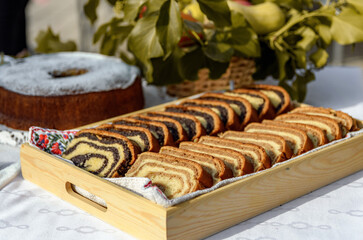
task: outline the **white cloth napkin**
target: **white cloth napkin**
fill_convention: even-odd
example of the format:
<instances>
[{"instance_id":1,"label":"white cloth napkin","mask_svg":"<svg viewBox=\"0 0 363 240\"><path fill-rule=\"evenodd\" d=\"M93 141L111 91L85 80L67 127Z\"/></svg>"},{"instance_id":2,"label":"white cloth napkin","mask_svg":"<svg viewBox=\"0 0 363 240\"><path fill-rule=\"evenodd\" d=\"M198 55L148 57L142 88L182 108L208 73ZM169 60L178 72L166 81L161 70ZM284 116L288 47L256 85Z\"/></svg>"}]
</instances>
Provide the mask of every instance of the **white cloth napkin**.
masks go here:
<instances>
[{"instance_id":1,"label":"white cloth napkin","mask_svg":"<svg viewBox=\"0 0 363 240\"><path fill-rule=\"evenodd\" d=\"M20 162L16 162L14 163L9 163L11 164L5 163L7 164L0 163L0 189L1 189L15 178L20 172Z\"/></svg>"}]
</instances>

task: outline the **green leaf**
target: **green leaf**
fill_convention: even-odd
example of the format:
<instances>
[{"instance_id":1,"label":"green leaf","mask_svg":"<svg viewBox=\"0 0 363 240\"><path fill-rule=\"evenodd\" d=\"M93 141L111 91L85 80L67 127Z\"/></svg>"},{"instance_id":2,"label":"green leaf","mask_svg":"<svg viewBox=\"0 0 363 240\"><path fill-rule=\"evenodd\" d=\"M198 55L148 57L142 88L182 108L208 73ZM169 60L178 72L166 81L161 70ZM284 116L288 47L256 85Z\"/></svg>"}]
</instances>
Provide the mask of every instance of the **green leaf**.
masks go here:
<instances>
[{"instance_id":1,"label":"green leaf","mask_svg":"<svg viewBox=\"0 0 363 240\"><path fill-rule=\"evenodd\" d=\"M319 48L314 53L310 55L310 59L314 64L317 68L321 68L326 65L329 55L325 49Z\"/></svg>"},{"instance_id":2,"label":"green leaf","mask_svg":"<svg viewBox=\"0 0 363 240\"><path fill-rule=\"evenodd\" d=\"M179 7L175 0L168 0L161 6L159 17L156 24L156 31L161 45L164 51L164 59L166 59L172 52L177 45L180 40L182 33L182 20L180 16Z\"/></svg>"},{"instance_id":3,"label":"green leaf","mask_svg":"<svg viewBox=\"0 0 363 240\"><path fill-rule=\"evenodd\" d=\"M348 3L352 5L353 5L354 9L355 7L357 11L359 11L360 14L363 14L363 1L361 0L347 0Z\"/></svg>"},{"instance_id":4,"label":"green leaf","mask_svg":"<svg viewBox=\"0 0 363 240\"><path fill-rule=\"evenodd\" d=\"M331 43L332 38L330 30L330 29L331 28L324 24L320 24L316 26L315 29L318 33L320 37L326 45L330 45Z\"/></svg>"},{"instance_id":5,"label":"green leaf","mask_svg":"<svg viewBox=\"0 0 363 240\"><path fill-rule=\"evenodd\" d=\"M86 16L87 16L91 23L92 25L97 19L97 13L96 11L99 4L99 0L88 0L88 1L84 6L84 12Z\"/></svg>"},{"instance_id":6,"label":"green leaf","mask_svg":"<svg viewBox=\"0 0 363 240\"><path fill-rule=\"evenodd\" d=\"M158 14L152 14L144 17L137 21L136 25L132 30L128 38L128 48L134 55L137 61L141 64L144 69L144 73L148 81L152 83L152 67L150 59L153 58L163 57L164 53L159 41L158 37L156 33L156 23L158 19Z\"/></svg>"},{"instance_id":7,"label":"green leaf","mask_svg":"<svg viewBox=\"0 0 363 240\"><path fill-rule=\"evenodd\" d=\"M305 69L306 67L306 53L305 51L300 49L297 49L293 51L295 60L296 62L297 68L301 68Z\"/></svg>"},{"instance_id":8,"label":"green leaf","mask_svg":"<svg viewBox=\"0 0 363 240\"><path fill-rule=\"evenodd\" d=\"M301 35L302 39L301 40L297 42L296 47L302 49L306 51L310 50L316 42L318 38L315 32L309 27L304 26L295 31L295 33Z\"/></svg>"},{"instance_id":9,"label":"green leaf","mask_svg":"<svg viewBox=\"0 0 363 240\"><path fill-rule=\"evenodd\" d=\"M111 35L106 34L103 39L101 44L100 51L102 54L112 56L115 54L117 47L117 40L113 39Z\"/></svg>"},{"instance_id":10,"label":"green leaf","mask_svg":"<svg viewBox=\"0 0 363 240\"><path fill-rule=\"evenodd\" d=\"M305 75L297 75L292 85L293 90L294 90L292 95L293 99L295 99L299 102L303 102L306 96L307 90L307 84L312 81L315 80L315 76L311 71L307 70L304 74Z\"/></svg>"},{"instance_id":11,"label":"green leaf","mask_svg":"<svg viewBox=\"0 0 363 240\"><path fill-rule=\"evenodd\" d=\"M229 8L226 0L196 0L199 4L201 11L206 15L209 20L213 21L216 26L217 27L221 27L230 26L231 24L231 16Z\"/></svg>"},{"instance_id":12,"label":"green leaf","mask_svg":"<svg viewBox=\"0 0 363 240\"><path fill-rule=\"evenodd\" d=\"M232 47L231 46L231 45L221 42L209 42L209 44L203 49L206 56L207 56L213 60L215 61L222 62L229 62L234 52Z\"/></svg>"},{"instance_id":13,"label":"green leaf","mask_svg":"<svg viewBox=\"0 0 363 240\"><path fill-rule=\"evenodd\" d=\"M279 80L285 79L286 76L285 67L286 64L289 59L290 58L288 53L287 52L275 51L278 63L279 75Z\"/></svg>"},{"instance_id":14,"label":"green leaf","mask_svg":"<svg viewBox=\"0 0 363 240\"><path fill-rule=\"evenodd\" d=\"M215 61L209 58L206 58L206 66L209 70L210 71L209 74L210 79L218 79L222 76L221 75L225 73L229 65L229 62L223 62Z\"/></svg>"},{"instance_id":15,"label":"green leaf","mask_svg":"<svg viewBox=\"0 0 363 240\"><path fill-rule=\"evenodd\" d=\"M250 28L248 27L242 27L240 28L232 29L232 45L234 49L240 53L245 57L259 57L261 54L260 44L259 43L257 34Z\"/></svg>"},{"instance_id":16,"label":"green leaf","mask_svg":"<svg viewBox=\"0 0 363 240\"><path fill-rule=\"evenodd\" d=\"M133 22L138 16L140 11L141 5L142 7L147 0L128 0L124 2L126 3L125 4L123 8L124 16L124 20L128 22Z\"/></svg>"},{"instance_id":17,"label":"green leaf","mask_svg":"<svg viewBox=\"0 0 363 240\"><path fill-rule=\"evenodd\" d=\"M94 34L93 37L93 42L94 44L98 42L101 38L107 31L108 26L109 28L109 23L104 23L106 24L101 25Z\"/></svg>"},{"instance_id":18,"label":"green leaf","mask_svg":"<svg viewBox=\"0 0 363 240\"><path fill-rule=\"evenodd\" d=\"M204 53L201 48L202 47L198 47L194 49L194 50L187 53L182 56L178 65L179 71L183 80L187 79L188 80L194 80L198 79L198 70L204 67L206 67Z\"/></svg>"},{"instance_id":19,"label":"green leaf","mask_svg":"<svg viewBox=\"0 0 363 240\"><path fill-rule=\"evenodd\" d=\"M344 8L341 13L337 16L333 16L332 19L331 31L333 40L337 41L338 43L343 45L346 44L350 44L363 41L363 15L358 14L356 11L350 8Z\"/></svg>"},{"instance_id":20,"label":"green leaf","mask_svg":"<svg viewBox=\"0 0 363 240\"><path fill-rule=\"evenodd\" d=\"M65 51L76 51L77 47L74 41L70 41L64 42L61 41L59 35L54 34L51 28L49 26L47 30L48 31L40 31L37 36L35 40L37 42L37 46L35 50L36 52L41 53L51 53Z\"/></svg>"}]
</instances>

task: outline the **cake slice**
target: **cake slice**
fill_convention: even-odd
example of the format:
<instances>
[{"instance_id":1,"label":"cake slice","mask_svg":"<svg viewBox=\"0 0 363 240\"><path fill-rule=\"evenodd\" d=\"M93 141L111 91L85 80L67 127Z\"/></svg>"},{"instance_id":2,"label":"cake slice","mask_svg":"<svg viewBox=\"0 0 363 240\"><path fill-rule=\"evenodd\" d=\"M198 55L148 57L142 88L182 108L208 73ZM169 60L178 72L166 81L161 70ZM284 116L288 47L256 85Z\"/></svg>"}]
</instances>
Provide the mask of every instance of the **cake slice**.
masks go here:
<instances>
[{"instance_id":1,"label":"cake slice","mask_svg":"<svg viewBox=\"0 0 363 240\"><path fill-rule=\"evenodd\" d=\"M237 131L227 131L220 135L221 138L229 139L244 143L250 143L258 145L264 148L264 149L269 156L271 160L272 165L279 162L282 162L292 157L292 152L290 148L286 143L285 139L280 136L270 134L262 133L253 133Z\"/></svg>"},{"instance_id":2,"label":"cake slice","mask_svg":"<svg viewBox=\"0 0 363 240\"><path fill-rule=\"evenodd\" d=\"M243 143L233 140L210 136L204 136L199 139L199 141L197 142L207 145L213 146L230 149L237 151L243 154L246 158L248 160L252 163L255 172L266 169L271 167L271 161L269 157L263 148L255 144Z\"/></svg>"},{"instance_id":3,"label":"cake slice","mask_svg":"<svg viewBox=\"0 0 363 240\"><path fill-rule=\"evenodd\" d=\"M239 120L240 128L239 126L238 130L242 130L249 122L254 122L258 121L258 115L256 111L248 101L242 98L234 96L231 96L225 95L221 93L206 93L199 97L199 99L208 100L220 101L223 102L228 103L238 116Z\"/></svg>"},{"instance_id":4,"label":"cake slice","mask_svg":"<svg viewBox=\"0 0 363 240\"><path fill-rule=\"evenodd\" d=\"M265 94L269 99L275 110L276 115L280 115L280 114L288 112L292 108L291 99L287 91L283 88L279 86L270 85L264 84L255 84L253 85L247 86L247 88L252 89L258 90Z\"/></svg>"},{"instance_id":5,"label":"cake slice","mask_svg":"<svg viewBox=\"0 0 363 240\"><path fill-rule=\"evenodd\" d=\"M238 117L234 111L230 106L228 103L219 101L212 100L194 99L188 99L181 102L180 105L185 106L197 106L210 108L212 110L218 115L227 130L228 129L235 130L239 128L239 121Z\"/></svg>"},{"instance_id":6,"label":"cake slice","mask_svg":"<svg viewBox=\"0 0 363 240\"><path fill-rule=\"evenodd\" d=\"M104 124L99 126L95 129L103 130L104 131L116 133L126 137L130 140L137 144L140 148L141 152L150 151L154 152L158 152L160 148L160 146L157 140L151 133L148 129L141 127L129 126L125 125L109 124Z\"/></svg>"},{"instance_id":7,"label":"cake slice","mask_svg":"<svg viewBox=\"0 0 363 240\"><path fill-rule=\"evenodd\" d=\"M169 131L172 136L174 142L177 146L181 141L185 141L189 139L185 131L180 123L174 119L168 117L156 116L136 115L137 116L132 116L133 118L145 121L160 122L165 124Z\"/></svg>"},{"instance_id":8,"label":"cake slice","mask_svg":"<svg viewBox=\"0 0 363 240\"><path fill-rule=\"evenodd\" d=\"M212 110L210 108L195 106L189 106L173 105L169 105L164 108L164 111L168 112L172 112L183 113L191 115L195 117L200 121L206 132L206 134L210 135L214 135L224 130L224 126L218 115Z\"/></svg>"},{"instance_id":9,"label":"cake slice","mask_svg":"<svg viewBox=\"0 0 363 240\"><path fill-rule=\"evenodd\" d=\"M132 126L142 127L149 130L158 141L160 146L163 146L174 145L174 140L167 127L164 123L159 122L145 121L129 117L123 117L113 121L113 124L121 125Z\"/></svg>"},{"instance_id":10,"label":"cake slice","mask_svg":"<svg viewBox=\"0 0 363 240\"><path fill-rule=\"evenodd\" d=\"M312 149L313 148L313 144L304 131L291 127L284 126L284 123L280 122L280 126L270 124L266 123L252 123L247 126L245 130L246 132L257 133L264 133L277 135L283 137L286 141L292 151L294 156L301 154Z\"/></svg>"},{"instance_id":11,"label":"cake slice","mask_svg":"<svg viewBox=\"0 0 363 240\"><path fill-rule=\"evenodd\" d=\"M324 131L317 127L312 125L300 123L294 123L284 122L285 126L294 128L299 129L305 132L306 133L313 144L314 148L325 144L328 143L328 140L324 132ZM270 120L264 120L263 123L268 123L272 125L275 125L280 126L279 120L272 121Z\"/></svg>"},{"instance_id":12,"label":"cake slice","mask_svg":"<svg viewBox=\"0 0 363 240\"><path fill-rule=\"evenodd\" d=\"M329 142L330 141L343 138L342 137L342 131L337 121L327 117L310 115L305 114L301 113L287 113L289 114L284 114L277 117L276 120L287 122L296 123L301 123L311 125L318 127L324 131Z\"/></svg>"},{"instance_id":13,"label":"cake slice","mask_svg":"<svg viewBox=\"0 0 363 240\"><path fill-rule=\"evenodd\" d=\"M235 96L243 98L250 102L253 107L257 112L260 121L264 119L273 119L275 116L275 111L268 97L263 93L259 91L248 89L235 89L237 90L229 91L225 92L224 94L232 96Z\"/></svg>"},{"instance_id":14,"label":"cake slice","mask_svg":"<svg viewBox=\"0 0 363 240\"><path fill-rule=\"evenodd\" d=\"M222 160L228 168L232 170L234 177L238 177L247 174L252 173L254 170L252 163L246 159L244 155L237 151L229 149L212 146L207 145L199 143L187 141L180 143L179 148L184 149L195 152L205 154L216 157Z\"/></svg>"},{"instance_id":15,"label":"cake slice","mask_svg":"<svg viewBox=\"0 0 363 240\"><path fill-rule=\"evenodd\" d=\"M215 184L222 180L233 177L232 171L225 165L223 161L218 158L205 154L199 153L184 149L169 146L165 146L160 149L160 153L189 160L199 163L203 168L206 171L212 176L213 180L213 184Z\"/></svg>"},{"instance_id":16,"label":"cake slice","mask_svg":"<svg viewBox=\"0 0 363 240\"><path fill-rule=\"evenodd\" d=\"M343 112L334 110L329 108L315 107L299 107L292 110L291 113L302 113L310 115L322 116L330 118L337 121L341 126L343 136L345 136L348 131L353 131L358 130L356 122L351 116Z\"/></svg>"},{"instance_id":17,"label":"cake slice","mask_svg":"<svg viewBox=\"0 0 363 240\"><path fill-rule=\"evenodd\" d=\"M188 140L194 140L200 137L201 136L206 134L205 130L200 121L195 117L189 114L181 113L170 112L160 111L157 111L153 112L147 112L147 116L151 116L166 117L171 118L179 122L188 136Z\"/></svg>"},{"instance_id":18,"label":"cake slice","mask_svg":"<svg viewBox=\"0 0 363 240\"><path fill-rule=\"evenodd\" d=\"M195 191L210 187L214 184L212 178L198 163L188 160L171 156L158 153L147 152L139 155L136 161L126 174L125 177L145 177L150 179L153 185L155 185L170 199L176 198Z\"/></svg>"},{"instance_id":19,"label":"cake slice","mask_svg":"<svg viewBox=\"0 0 363 240\"><path fill-rule=\"evenodd\" d=\"M94 129L79 130L74 139L70 142L62 156L64 158L72 161L77 166L101 177L115 177L122 176L130 167L134 162L138 153L140 152L139 148L135 146L132 142L122 135L116 133Z\"/></svg>"}]
</instances>

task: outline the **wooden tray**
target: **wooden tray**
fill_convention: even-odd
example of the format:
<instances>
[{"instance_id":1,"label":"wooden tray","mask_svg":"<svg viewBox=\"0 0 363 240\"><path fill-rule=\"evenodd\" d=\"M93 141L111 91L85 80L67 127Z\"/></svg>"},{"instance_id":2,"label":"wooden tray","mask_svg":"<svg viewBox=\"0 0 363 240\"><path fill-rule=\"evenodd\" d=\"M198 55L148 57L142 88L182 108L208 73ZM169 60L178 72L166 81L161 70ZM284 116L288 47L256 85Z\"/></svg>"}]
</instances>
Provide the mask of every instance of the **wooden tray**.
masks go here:
<instances>
[{"instance_id":1,"label":"wooden tray","mask_svg":"<svg viewBox=\"0 0 363 240\"><path fill-rule=\"evenodd\" d=\"M180 204L167 208L158 205L130 191L98 177L62 160L26 144L22 145L20 157L23 177L64 200L78 207L112 225L140 239L199 239L211 235L310 192L346 176L354 173L363 169L363 134L361 134L311 153L262 172L235 182ZM107 203L106 208L80 195L72 189L73 184L103 199ZM139 111L137 113L160 109L163 105ZM85 126L86 127L94 126L112 121L112 119Z\"/></svg>"}]
</instances>

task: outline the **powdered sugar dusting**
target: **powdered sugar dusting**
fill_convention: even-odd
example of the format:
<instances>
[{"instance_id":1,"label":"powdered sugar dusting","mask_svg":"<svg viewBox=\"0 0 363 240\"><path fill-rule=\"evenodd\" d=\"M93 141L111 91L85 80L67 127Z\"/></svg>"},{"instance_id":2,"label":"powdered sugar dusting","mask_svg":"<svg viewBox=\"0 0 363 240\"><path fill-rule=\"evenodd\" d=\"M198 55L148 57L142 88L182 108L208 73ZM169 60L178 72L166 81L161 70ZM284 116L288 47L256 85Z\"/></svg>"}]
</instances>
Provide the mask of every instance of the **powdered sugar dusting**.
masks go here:
<instances>
[{"instance_id":1,"label":"powdered sugar dusting","mask_svg":"<svg viewBox=\"0 0 363 240\"><path fill-rule=\"evenodd\" d=\"M0 65L0 86L11 91L26 95L39 96L53 96L70 95L94 92L107 91L120 88L124 89L132 85L136 78L141 73L137 67L128 65L120 59L93 53L77 52L64 52L60 53L36 55L15 61L16 63ZM70 69L87 69L86 73L76 76L54 78L50 73L54 71L66 71Z\"/></svg>"}]
</instances>

